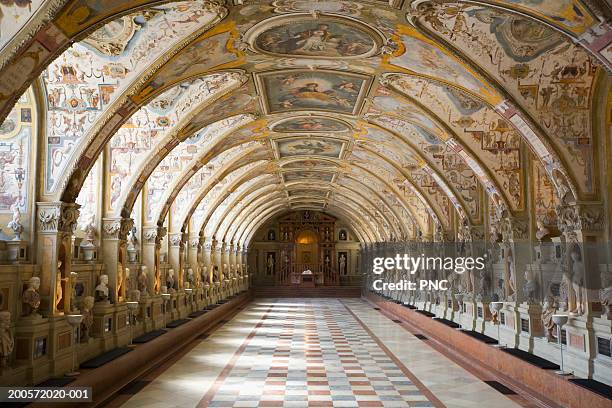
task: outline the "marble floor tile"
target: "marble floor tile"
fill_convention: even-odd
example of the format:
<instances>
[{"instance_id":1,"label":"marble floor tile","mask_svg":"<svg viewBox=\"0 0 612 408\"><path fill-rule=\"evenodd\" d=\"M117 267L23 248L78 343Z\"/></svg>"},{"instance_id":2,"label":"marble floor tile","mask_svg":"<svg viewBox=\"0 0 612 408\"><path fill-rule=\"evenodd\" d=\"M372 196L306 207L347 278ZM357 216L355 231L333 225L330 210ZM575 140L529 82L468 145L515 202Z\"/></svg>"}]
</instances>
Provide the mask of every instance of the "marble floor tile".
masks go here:
<instances>
[{"instance_id":1,"label":"marble floor tile","mask_svg":"<svg viewBox=\"0 0 612 408\"><path fill-rule=\"evenodd\" d=\"M197 345L121 406L129 408L152 407L223 407L227 408L282 407L290 408L331 407L480 407L512 408L520 406L495 390L435 350L359 299L266 299L255 301Z\"/></svg>"}]
</instances>

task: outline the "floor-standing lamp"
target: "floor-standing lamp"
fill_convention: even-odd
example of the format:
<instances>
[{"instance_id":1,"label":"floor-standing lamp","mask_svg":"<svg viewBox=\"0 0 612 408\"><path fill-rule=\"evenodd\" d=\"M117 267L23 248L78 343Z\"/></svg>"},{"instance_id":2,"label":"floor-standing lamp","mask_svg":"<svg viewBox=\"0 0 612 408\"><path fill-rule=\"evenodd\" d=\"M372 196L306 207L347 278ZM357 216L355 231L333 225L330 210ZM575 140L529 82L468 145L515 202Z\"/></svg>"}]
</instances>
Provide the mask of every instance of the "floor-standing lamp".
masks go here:
<instances>
[{"instance_id":1,"label":"floor-standing lamp","mask_svg":"<svg viewBox=\"0 0 612 408\"><path fill-rule=\"evenodd\" d=\"M135 318L134 316L136 309L137 311L139 307L139 303L135 301L130 301L126 302L129 313L130 321L130 345L132 345L133 341L133 327L135 323Z\"/></svg>"},{"instance_id":2,"label":"floor-standing lamp","mask_svg":"<svg viewBox=\"0 0 612 408\"><path fill-rule=\"evenodd\" d=\"M66 316L68 324L72 327L73 333L76 328L77 339L73 347L73 354L72 371L64 375L69 376L77 376L81 373L77 371L77 347L80 342L80 325L83 320L83 314L70 314Z\"/></svg>"},{"instance_id":3,"label":"floor-standing lamp","mask_svg":"<svg viewBox=\"0 0 612 408\"><path fill-rule=\"evenodd\" d=\"M501 314L500 312L503 307L504 303L502 302L491 302L489 306L491 313L495 314L497 317L497 324L498 344L494 347L504 348L505 346L506 345L502 345L501 340L500 330L501 322Z\"/></svg>"},{"instance_id":4,"label":"floor-standing lamp","mask_svg":"<svg viewBox=\"0 0 612 408\"><path fill-rule=\"evenodd\" d=\"M164 306L163 315L163 328L166 328L166 317L167 307L167 303L170 298L171 295L168 293L163 293L161 294L163 301Z\"/></svg>"},{"instance_id":5,"label":"floor-standing lamp","mask_svg":"<svg viewBox=\"0 0 612 408\"><path fill-rule=\"evenodd\" d=\"M552 321L557 325L558 343L560 350L560 358L561 356L560 365L560 370L554 372L559 375L569 375L572 373L564 371L563 352L563 345L561 335L562 326L566 324L569 319L568 315L552 315Z\"/></svg>"}]
</instances>

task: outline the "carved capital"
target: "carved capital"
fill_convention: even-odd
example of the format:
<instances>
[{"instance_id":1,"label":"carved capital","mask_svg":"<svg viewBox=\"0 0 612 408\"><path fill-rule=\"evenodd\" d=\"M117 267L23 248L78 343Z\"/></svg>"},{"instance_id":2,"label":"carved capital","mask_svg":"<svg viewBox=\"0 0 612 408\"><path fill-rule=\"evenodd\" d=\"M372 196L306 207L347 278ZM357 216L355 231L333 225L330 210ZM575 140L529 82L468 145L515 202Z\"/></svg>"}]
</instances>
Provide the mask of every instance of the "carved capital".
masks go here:
<instances>
[{"instance_id":1,"label":"carved capital","mask_svg":"<svg viewBox=\"0 0 612 408\"><path fill-rule=\"evenodd\" d=\"M602 231L604 227L604 211L602 205L559 205L556 209L558 220L558 228L563 234L572 236L579 232L592 231Z\"/></svg>"},{"instance_id":2,"label":"carved capital","mask_svg":"<svg viewBox=\"0 0 612 408\"><path fill-rule=\"evenodd\" d=\"M213 246L212 242L208 241L205 241L203 246L204 250L208 251L212 251L212 246Z\"/></svg>"},{"instance_id":3,"label":"carved capital","mask_svg":"<svg viewBox=\"0 0 612 408\"><path fill-rule=\"evenodd\" d=\"M200 245L200 237L198 236L194 237L190 237L189 240L189 247L192 249L197 249Z\"/></svg>"},{"instance_id":4,"label":"carved capital","mask_svg":"<svg viewBox=\"0 0 612 408\"><path fill-rule=\"evenodd\" d=\"M143 227L143 238L145 244L159 244L164 236L165 236L168 230L164 227L160 227L154 226L156 227Z\"/></svg>"},{"instance_id":5,"label":"carved capital","mask_svg":"<svg viewBox=\"0 0 612 408\"><path fill-rule=\"evenodd\" d=\"M75 203L51 202L49 203L46 202L42 203L37 203L37 227L39 232L46 233L60 233L60 232L72 234L76 227L79 216L79 205Z\"/></svg>"},{"instance_id":6,"label":"carved capital","mask_svg":"<svg viewBox=\"0 0 612 408\"><path fill-rule=\"evenodd\" d=\"M529 231L528 221L529 220L525 219L514 218L510 220L511 231L510 229L512 240L524 240L528 239Z\"/></svg>"},{"instance_id":7,"label":"carved capital","mask_svg":"<svg viewBox=\"0 0 612 408\"><path fill-rule=\"evenodd\" d=\"M180 247L183 241L183 233L171 233L173 234L169 234L169 238L170 246L175 247Z\"/></svg>"},{"instance_id":8,"label":"carved capital","mask_svg":"<svg viewBox=\"0 0 612 408\"><path fill-rule=\"evenodd\" d=\"M129 233L132 229L134 225L134 220L130 218L103 218L102 227L103 239L113 239L126 240Z\"/></svg>"}]
</instances>

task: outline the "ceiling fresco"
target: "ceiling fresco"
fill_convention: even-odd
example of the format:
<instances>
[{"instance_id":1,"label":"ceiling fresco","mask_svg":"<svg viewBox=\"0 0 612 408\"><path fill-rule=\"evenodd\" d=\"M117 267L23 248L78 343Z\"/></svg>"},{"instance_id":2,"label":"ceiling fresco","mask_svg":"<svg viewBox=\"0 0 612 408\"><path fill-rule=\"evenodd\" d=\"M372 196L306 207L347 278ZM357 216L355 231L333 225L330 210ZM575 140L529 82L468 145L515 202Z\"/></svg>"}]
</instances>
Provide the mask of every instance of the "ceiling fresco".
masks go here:
<instances>
[{"instance_id":1,"label":"ceiling fresco","mask_svg":"<svg viewBox=\"0 0 612 408\"><path fill-rule=\"evenodd\" d=\"M296 117L279 121L272 126L272 130L275 132L284 133L299 133L322 132L345 132L350 130L350 125L340 120L329 117L318 117L308 116L306 117Z\"/></svg>"},{"instance_id":2,"label":"ceiling fresco","mask_svg":"<svg viewBox=\"0 0 612 408\"><path fill-rule=\"evenodd\" d=\"M458 224L485 227L495 213L519 218L534 207L537 220L552 228L559 221L556 209L560 204L603 201L605 192L600 170L605 166L597 150L606 130L600 123L612 64L606 59L607 33L601 11L580 0L400 1L279 0L234 2L201 0L164 3L142 0L132 2L75 0L59 1L42 25L39 14L49 6L47 2L32 0L0 3L0 115L6 118L0 128L0 214L18 206L24 213L37 201L76 201L82 206L80 226L109 217L141 217L140 227L167 225L169 232L246 242L255 226L273 214L293 208L318 208L353 221L366 239L432 237L439 228L452 240ZM30 189L34 150L40 150L41 185ZM35 104L46 111L37 116ZM9 53L8 45L22 44ZM36 81L32 91L22 91Z\"/></svg>"},{"instance_id":3,"label":"ceiling fresco","mask_svg":"<svg viewBox=\"0 0 612 408\"><path fill-rule=\"evenodd\" d=\"M361 74L326 71L314 71L291 70L287 71L258 74L257 81L265 95L263 107L265 113L274 113L309 110L318 111L324 111L355 115L359 112L362 105L364 96L370 86L371 78Z\"/></svg>"},{"instance_id":4,"label":"ceiling fresco","mask_svg":"<svg viewBox=\"0 0 612 408\"><path fill-rule=\"evenodd\" d=\"M202 11L203 1L177 3L145 10L109 23L84 40L75 44L50 65L42 76L47 95L48 166L45 187L47 192L55 191L60 174L64 172L74 153L79 151L79 146L87 140L87 133L104 113L128 87L155 62L157 58L162 57L184 38L212 23L218 14Z\"/></svg>"},{"instance_id":5,"label":"ceiling fresco","mask_svg":"<svg viewBox=\"0 0 612 408\"><path fill-rule=\"evenodd\" d=\"M314 138L284 138L275 140L276 145L281 159L298 156L322 156L340 159L345 144L343 141L334 139Z\"/></svg>"}]
</instances>

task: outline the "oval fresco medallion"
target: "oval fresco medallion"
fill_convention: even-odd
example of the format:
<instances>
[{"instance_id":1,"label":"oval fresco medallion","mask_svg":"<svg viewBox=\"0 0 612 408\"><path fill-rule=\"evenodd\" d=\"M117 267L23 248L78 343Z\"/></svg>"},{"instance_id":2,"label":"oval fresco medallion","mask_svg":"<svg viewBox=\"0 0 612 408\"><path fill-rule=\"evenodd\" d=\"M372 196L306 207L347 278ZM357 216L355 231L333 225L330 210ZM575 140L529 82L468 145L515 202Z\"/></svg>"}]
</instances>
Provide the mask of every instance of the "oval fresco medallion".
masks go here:
<instances>
[{"instance_id":1,"label":"oval fresco medallion","mask_svg":"<svg viewBox=\"0 0 612 408\"><path fill-rule=\"evenodd\" d=\"M344 132L350 129L346 123L332 118L324 117L313 117L306 116L302 117L299 117L282 120L273 125L272 130L276 132L285 133L319 132Z\"/></svg>"},{"instance_id":2,"label":"oval fresco medallion","mask_svg":"<svg viewBox=\"0 0 612 408\"><path fill-rule=\"evenodd\" d=\"M376 54L382 42L382 37L373 29L359 22L352 19L321 15L315 18L307 14L277 17L265 21L254 27L249 35L251 46L256 51L279 56L329 58L364 58Z\"/></svg>"}]
</instances>

